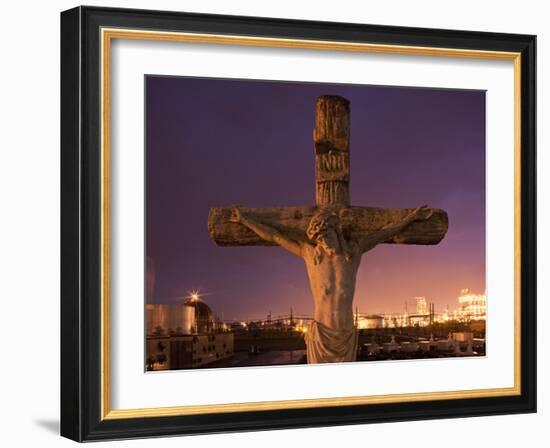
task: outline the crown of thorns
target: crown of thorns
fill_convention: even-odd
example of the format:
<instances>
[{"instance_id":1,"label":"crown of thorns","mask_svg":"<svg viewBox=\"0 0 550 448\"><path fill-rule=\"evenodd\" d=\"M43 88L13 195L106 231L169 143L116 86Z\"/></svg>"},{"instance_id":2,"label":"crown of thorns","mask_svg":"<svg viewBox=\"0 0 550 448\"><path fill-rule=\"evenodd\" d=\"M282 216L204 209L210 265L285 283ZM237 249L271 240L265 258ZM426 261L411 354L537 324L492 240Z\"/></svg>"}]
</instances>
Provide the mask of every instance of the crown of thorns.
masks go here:
<instances>
[{"instance_id":1,"label":"crown of thorns","mask_svg":"<svg viewBox=\"0 0 550 448\"><path fill-rule=\"evenodd\" d=\"M314 240L318 235L324 233L329 227L333 227L338 225L339 220L337 215L333 212L329 210L319 210L312 218L310 222L306 231L307 236L310 240Z\"/></svg>"}]
</instances>

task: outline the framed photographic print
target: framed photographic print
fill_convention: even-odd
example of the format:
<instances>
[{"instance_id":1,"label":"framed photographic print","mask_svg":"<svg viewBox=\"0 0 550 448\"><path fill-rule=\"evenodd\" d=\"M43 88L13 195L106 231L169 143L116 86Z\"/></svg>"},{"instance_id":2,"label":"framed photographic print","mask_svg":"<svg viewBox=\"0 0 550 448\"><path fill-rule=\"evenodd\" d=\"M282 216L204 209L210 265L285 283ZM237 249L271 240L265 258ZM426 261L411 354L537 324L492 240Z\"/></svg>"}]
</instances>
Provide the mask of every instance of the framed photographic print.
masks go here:
<instances>
[{"instance_id":1,"label":"framed photographic print","mask_svg":"<svg viewBox=\"0 0 550 448\"><path fill-rule=\"evenodd\" d=\"M61 13L62 324L61 433L77 441L532 412L536 411L535 36L87 7L80 7Z\"/></svg>"}]
</instances>

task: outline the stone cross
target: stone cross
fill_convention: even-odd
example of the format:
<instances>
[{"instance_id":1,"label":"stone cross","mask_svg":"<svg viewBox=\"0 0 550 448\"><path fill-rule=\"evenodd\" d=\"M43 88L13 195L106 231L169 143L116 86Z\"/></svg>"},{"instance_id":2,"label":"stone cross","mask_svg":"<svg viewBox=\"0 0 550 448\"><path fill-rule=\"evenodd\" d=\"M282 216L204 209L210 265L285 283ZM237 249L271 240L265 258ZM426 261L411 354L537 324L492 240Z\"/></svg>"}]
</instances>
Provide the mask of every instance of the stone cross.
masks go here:
<instances>
[{"instance_id":1,"label":"stone cross","mask_svg":"<svg viewBox=\"0 0 550 448\"><path fill-rule=\"evenodd\" d=\"M379 243L433 245L439 243L445 235L448 227L448 218L446 212L440 209L427 209L428 213L424 219L410 219L415 213L414 209L382 208L351 206L349 196L350 164L350 107L348 99L336 96L322 96L317 99L315 127L313 133L315 156L316 188L316 206L257 208L239 207L235 219L236 207L211 208L208 219L208 228L211 239L219 246L265 246L280 245L296 255L302 256L306 262L315 308L314 323L320 323L313 328L315 335L306 337L308 344L308 362L326 362L355 360L355 353L336 355L343 350L353 351L356 343L349 327L355 283L355 277L360 261L361 255ZM333 254L332 262L320 263L318 255L322 253L322 249L312 249L320 246L308 236L308 226L317 220L316 216L322 211L333 216L338 228L342 247L348 247L351 255L339 258L338 251L327 251L328 261ZM324 229L328 226L323 222L319 227ZM329 281L321 276L334 279ZM241 221L240 215L247 217Z\"/></svg>"}]
</instances>

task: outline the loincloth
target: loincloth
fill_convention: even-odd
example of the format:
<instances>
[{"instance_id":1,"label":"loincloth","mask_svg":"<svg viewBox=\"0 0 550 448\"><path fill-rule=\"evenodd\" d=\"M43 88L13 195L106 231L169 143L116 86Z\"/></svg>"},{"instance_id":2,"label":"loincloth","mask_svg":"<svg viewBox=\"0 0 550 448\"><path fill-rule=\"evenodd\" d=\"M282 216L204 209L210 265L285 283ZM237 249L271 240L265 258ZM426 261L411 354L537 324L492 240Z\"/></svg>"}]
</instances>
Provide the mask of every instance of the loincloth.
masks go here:
<instances>
[{"instance_id":1,"label":"loincloth","mask_svg":"<svg viewBox=\"0 0 550 448\"><path fill-rule=\"evenodd\" d=\"M356 360L358 334L355 327L344 330L338 330L332 329L314 320L310 325L305 335L305 339L307 352L307 359L309 364L320 363L345 362L351 362Z\"/></svg>"}]
</instances>

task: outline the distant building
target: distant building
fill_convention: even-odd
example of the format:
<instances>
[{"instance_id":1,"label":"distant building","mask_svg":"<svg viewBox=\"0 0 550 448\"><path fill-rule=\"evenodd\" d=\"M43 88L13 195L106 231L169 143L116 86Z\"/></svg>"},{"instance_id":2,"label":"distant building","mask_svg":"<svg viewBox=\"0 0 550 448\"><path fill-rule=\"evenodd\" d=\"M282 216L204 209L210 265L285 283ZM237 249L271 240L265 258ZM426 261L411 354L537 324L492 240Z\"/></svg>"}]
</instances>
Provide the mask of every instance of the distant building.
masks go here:
<instances>
[{"instance_id":1,"label":"distant building","mask_svg":"<svg viewBox=\"0 0 550 448\"><path fill-rule=\"evenodd\" d=\"M203 300L191 298L186 301L184 305L189 308L194 310L194 324L193 333L211 333L214 329L214 323L213 316L212 312L210 308Z\"/></svg>"},{"instance_id":2,"label":"distant building","mask_svg":"<svg viewBox=\"0 0 550 448\"><path fill-rule=\"evenodd\" d=\"M424 327L429 325L430 323L430 315L428 314L418 314L414 315L410 315L408 319L408 326L419 327Z\"/></svg>"},{"instance_id":3,"label":"distant building","mask_svg":"<svg viewBox=\"0 0 550 448\"><path fill-rule=\"evenodd\" d=\"M469 289L463 289L458 299L459 304L458 313L459 320L465 321L476 320L486 320L486 295L482 294L472 294Z\"/></svg>"},{"instance_id":4,"label":"distant building","mask_svg":"<svg viewBox=\"0 0 550 448\"><path fill-rule=\"evenodd\" d=\"M146 331L147 335L167 335L172 333L185 334L193 334L196 326L195 309L185 304L146 304Z\"/></svg>"},{"instance_id":5,"label":"distant building","mask_svg":"<svg viewBox=\"0 0 550 448\"><path fill-rule=\"evenodd\" d=\"M357 328L360 329L369 329L384 328L384 320L383 316L374 314L356 314Z\"/></svg>"},{"instance_id":6,"label":"distant building","mask_svg":"<svg viewBox=\"0 0 550 448\"><path fill-rule=\"evenodd\" d=\"M382 314L383 320L383 328L397 328L409 326L409 317L408 313L393 313L389 314Z\"/></svg>"},{"instance_id":7,"label":"distant building","mask_svg":"<svg viewBox=\"0 0 550 448\"><path fill-rule=\"evenodd\" d=\"M146 304L146 353L145 366L147 370L165 370L191 368L204 366L233 355L234 349L234 336L232 332L226 331L226 326L221 323L216 327L210 307L204 301L194 298L182 304Z\"/></svg>"},{"instance_id":8,"label":"distant building","mask_svg":"<svg viewBox=\"0 0 550 448\"><path fill-rule=\"evenodd\" d=\"M428 313L428 305L425 297L416 297L416 310L417 308L416 314L419 315L427 315Z\"/></svg>"},{"instance_id":9,"label":"distant building","mask_svg":"<svg viewBox=\"0 0 550 448\"><path fill-rule=\"evenodd\" d=\"M147 336L146 341L146 350L147 354L145 362L147 370L164 370L192 368L205 366L212 363L232 356L234 352L234 342L233 333L226 332L224 333L198 334L197 335Z\"/></svg>"}]
</instances>

